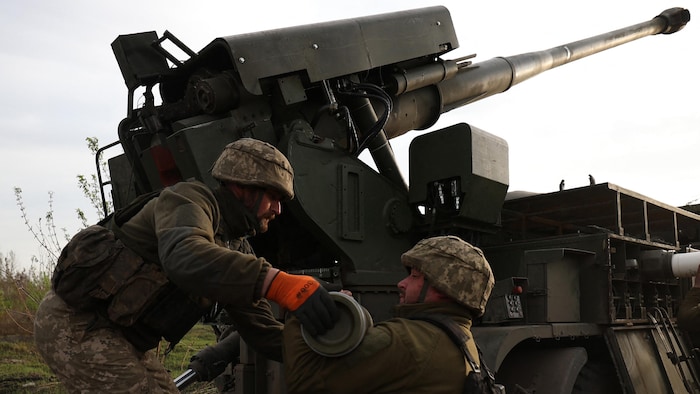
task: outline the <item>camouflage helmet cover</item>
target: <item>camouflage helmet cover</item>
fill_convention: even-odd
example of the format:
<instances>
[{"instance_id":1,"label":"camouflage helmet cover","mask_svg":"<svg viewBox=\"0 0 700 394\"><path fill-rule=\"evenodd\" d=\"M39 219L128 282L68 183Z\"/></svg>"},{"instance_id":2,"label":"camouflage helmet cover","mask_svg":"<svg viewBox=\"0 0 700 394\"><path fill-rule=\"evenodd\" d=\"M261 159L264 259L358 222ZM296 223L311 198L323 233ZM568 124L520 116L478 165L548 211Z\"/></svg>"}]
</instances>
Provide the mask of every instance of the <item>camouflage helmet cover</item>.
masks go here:
<instances>
[{"instance_id":1,"label":"camouflage helmet cover","mask_svg":"<svg viewBox=\"0 0 700 394\"><path fill-rule=\"evenodd\" d=\"M480 249L475 247L455 236L439 236L421 240L412 248L401 256L401 260L404 266L415 268L423 274L432 286L462 304L477 311L481 316L484 312L486 304L494 285L494 277L489 264Z\"/></svg>"},{"instance_id":2,"label":"camouflage helmet cover","mask_svg":"<svg viewBox=\"0 0 700 394\"><path fill-rule=\"evenodd\" d=\"M293 170L287 158L277 149L272 145L266 142L251 138L242 138L227 145L212 167L211 174L216 180L235 182L245 185L249 185L275 189L282 193L288 200L294 197L293 185Z\"/></svg>"}]
</instances>

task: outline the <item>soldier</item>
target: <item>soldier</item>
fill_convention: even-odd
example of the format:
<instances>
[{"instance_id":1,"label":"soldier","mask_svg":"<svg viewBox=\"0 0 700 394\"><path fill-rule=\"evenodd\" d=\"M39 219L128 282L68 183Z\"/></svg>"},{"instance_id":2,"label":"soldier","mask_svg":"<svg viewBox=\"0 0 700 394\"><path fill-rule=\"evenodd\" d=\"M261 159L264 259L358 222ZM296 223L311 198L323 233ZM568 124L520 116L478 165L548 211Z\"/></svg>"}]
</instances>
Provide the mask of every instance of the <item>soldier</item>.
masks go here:
<instances>
[{"instance_id":1,"label":"soldier","mask_svg":"<svg viewBox=\"0 0 700 394\"><path fill-rule=\"evenodd\" d=\"M246 237L266 232L269 222L281 213L281 201L293 198L293 171L285 156L271 145L254 139L242 139L227 145L210 172L221 185L213 191L199 181L180 182L121 210L107 222L87 228L74 236L62 251L52 281L52 289L40 304L35 321L35 340L40 354L70 392L179 392L169 374L159 362L153 351L163 337L174 344L217 303L222 304L245 341L268 358L281 361L282 325L274 317L267 299L294 313L315 333L322 333L333 325L339 311L328 294L312 277L285 274L254 255Z\"/></svg>"},{"instance_id":2,"label":"soldier","mask_svg":"<svg viewBox=\"0 0 700 394\"><path fill-rule=\"evenodd\" d=\"M492 271L481 250L454 236L441 236L422 240L400 258L410 274L398 284L400 295L395 318L377 324L368 328L362 341L353 351L338 357L328 357L315 353L302 337L300 321L292 316L287 320L284 332L285 377L289 393L327 392L332 393L441 393L482 392L485 372L470 332L472 319L482 315L494 283ZM454 331L447 330L436 321L445 321ZM459 347L450 337L459 337ZM468 359L478 360L473 368ZM481 373L474 373L473 369L481 367Z\"/></svg>"}]
</instances>

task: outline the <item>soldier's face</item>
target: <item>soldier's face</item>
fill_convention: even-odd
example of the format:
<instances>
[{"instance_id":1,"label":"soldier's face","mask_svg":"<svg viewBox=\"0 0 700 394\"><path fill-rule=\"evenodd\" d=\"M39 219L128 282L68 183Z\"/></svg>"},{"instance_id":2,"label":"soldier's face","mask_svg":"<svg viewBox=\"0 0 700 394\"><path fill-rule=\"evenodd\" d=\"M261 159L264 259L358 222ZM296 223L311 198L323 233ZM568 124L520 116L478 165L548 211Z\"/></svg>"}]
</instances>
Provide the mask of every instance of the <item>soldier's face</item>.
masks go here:
<instances>
[{"instance_id":1,"label":"soldier's face","mask_svg":"<svg viewBox=\"0 0 700 394\"><path fill-rule=\"evenodd\" d=\"M273 189L265 189L254 187L242 187L233 183L226 185L237 198L241 200L247 209L255 213L259 223L259 229L260 233L266 232L269 226L269 222L282 213L281 201L284 197L279 192Z\"/></svg>"},{"instance_id":2,"label":"soldier's face","mask_svg":"<svg viewBox=\"0 0 700 394\"><path fill-rule=\"evenodd\" d=\"M399 304L409 304L435 302L442 302L451 300L447 296L432 286L429 285L427 289L423 300L420 299L420 295L426 282L424 275L419 271L412 267L409 275L397 284L399 291Z\"/></svg>"},{"instance_id":3,"label":"soldier's face","mask_svg":"<svg viewBox=\"0 0 700 394\"><path fill-rule=\"evenodd\" d=\"M414 268L411 268L409 275L397 284L399 291L399 304L409 304L418 303L421 291L425 281L424 275Z\"/></svg>"},{"instance_id":4,"label":"soldier's face","mask_svg":"<svg viewBox=\"0 0 700 394\"><path fill-rule=\"evenodd\" d=\"M275 218L276 216L281 214L282 210L281 202L282 198L280 194L273 190L265 190L262 197L258 208L257 217L259 221L260 232L263 233L267 231L269 226L269 222Z\"/></svg>"}]
</instances>

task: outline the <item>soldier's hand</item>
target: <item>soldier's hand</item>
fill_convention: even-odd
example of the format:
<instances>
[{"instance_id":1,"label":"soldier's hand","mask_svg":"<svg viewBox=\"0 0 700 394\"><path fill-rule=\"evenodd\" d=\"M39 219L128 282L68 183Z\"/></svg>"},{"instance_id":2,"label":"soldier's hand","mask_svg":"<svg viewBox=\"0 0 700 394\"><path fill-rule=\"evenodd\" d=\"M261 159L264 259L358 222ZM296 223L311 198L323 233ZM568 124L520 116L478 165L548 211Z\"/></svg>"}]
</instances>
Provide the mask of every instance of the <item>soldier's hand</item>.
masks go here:
<instances>
[{"instance_id":1,"label":"soldier's hand","mask_svg":"<svg viewBox=\"0 0 700 394\"><path fill-rule=\"evenodd\" d=\"M340 316L340 312L328 293L314 277L303 275L291 275L280 271L272 281L265 297L275 302L295 315L310 335L314 336L325 333L328 329L332 328Z\"/></svg>"},{"instance_id":2,"label":"soldier's hand","mask_svg":"<svg viewBox=\"0 0 700 394\"><path fill-rule=\"evenodd\" d=\"M240 335L237 333L233 333L222 340L213 346L209 346L195 354L191 359L188 368L196 372L199 381L210 381L223 373L229 363L234 361L239 357L240 351Z\"/></svg>"}]
</instances>

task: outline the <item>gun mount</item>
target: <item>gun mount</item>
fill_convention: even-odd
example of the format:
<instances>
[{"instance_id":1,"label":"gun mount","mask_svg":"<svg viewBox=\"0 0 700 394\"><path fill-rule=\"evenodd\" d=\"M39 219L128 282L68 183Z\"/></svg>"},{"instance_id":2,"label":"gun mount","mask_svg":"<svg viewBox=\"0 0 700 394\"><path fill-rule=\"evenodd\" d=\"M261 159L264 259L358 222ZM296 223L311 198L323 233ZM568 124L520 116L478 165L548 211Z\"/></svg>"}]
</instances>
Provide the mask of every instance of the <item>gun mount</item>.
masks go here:
<instances>
[{"instance_id":1,"label":"gun mount","mask_svg":"<svg viewBox=\"0 0 700 394\"><path fill-rule=\"evenodd\" d=\"M641 355L660 357L651 345L626 354L622 344L649 335L647 311L661 307L670 318L689 281L668 276L664 267L654 266L641 275L637 263L673 261L665 256L683 252L699 241L699 215L653 201L611 184L505 201L509 183L507 142L465 122L414 138L409 150L409 184L402 178L389 141L405 132L430 128L443 113L494 95L547 70L650 35L676 33L691 19L688 10L673 7L648 21L550 49L473 63L474 55L451 60L443 58L459 45L450 14L443 6L218 38L196 53L170 33L147 32L120 36L111 44L128 89L127 117L119 124L118 136L125 153L109 160L113 202L117 209L141 194L192 178L216 187L208 171L226 143L248 136L274 144L287 156L295 171L295 199L286 203L285 213L272 223L269 232L252 240L256 251L282 269L310 274L349 289L377 321L388 318L395 299L395 284L406 274L398 258L420 238L438 234L453 234L483 248L499 281L487 314L475 333L502 382L524 385L523 380L546 369L559 378L548 382L567 393L585 363L617 371L618 383L633 393L637 371L624 361ZM658 376L656 388L682 387L666 364L648 367ZM563 368L539 345L542 340L559 356L577 361ZM190 58L181 61L162 45L168 40ZM378 172L357 157L368 148ZM523 354L541 352L541 358L529 363L518 363ZM134 109L134 94L143 89L144 105ZM571 338L570 344L556 343L561 337Z\"/></svg>"}]
</instances>

